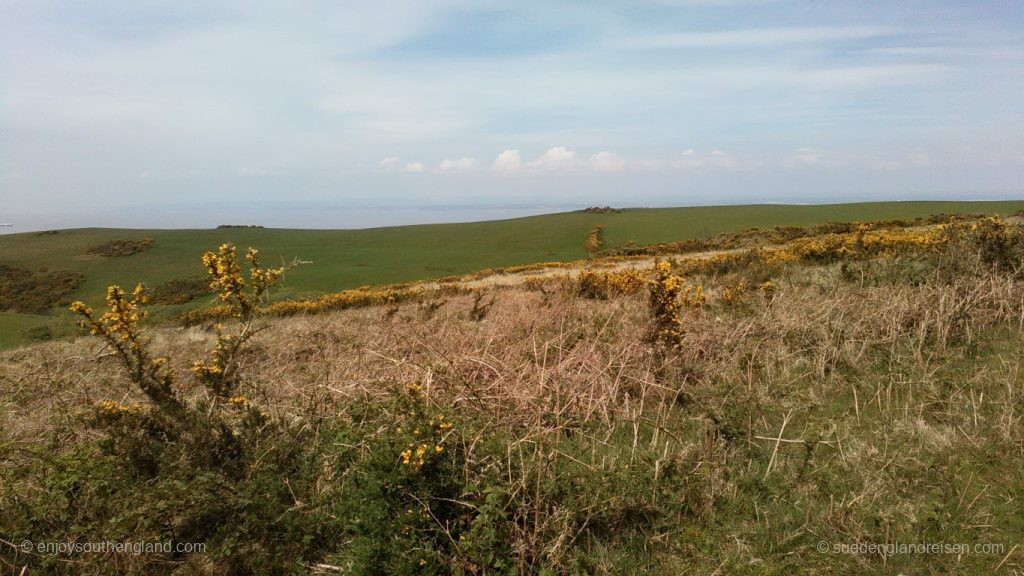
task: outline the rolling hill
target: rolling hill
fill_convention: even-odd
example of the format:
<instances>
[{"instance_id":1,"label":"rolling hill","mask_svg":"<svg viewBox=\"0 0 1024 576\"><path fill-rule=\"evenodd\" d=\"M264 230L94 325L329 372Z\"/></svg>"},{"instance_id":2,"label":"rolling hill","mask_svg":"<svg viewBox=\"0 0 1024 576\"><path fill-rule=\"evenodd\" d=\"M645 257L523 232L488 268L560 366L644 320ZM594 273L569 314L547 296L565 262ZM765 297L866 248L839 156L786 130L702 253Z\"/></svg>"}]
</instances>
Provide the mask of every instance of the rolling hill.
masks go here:
<instances>
[{"instance_id":1,"label":"rolling hill","mask_svg":"<svg viewBox=\"0 0 1024 576\"><path fill-rule=\"evenodd\" d=\"M99 304L107 286L113 283L129 286L142 281L152 288L171 281L201 278L204 273L199 260L200 254L225 242L259 248L267 264L296 259L311 262L293 271L274 296L280 298L304 297L361 286L424 280L485 269L551 261L569 261L585 258L584 240L595 225L600 225L604 249L631 243L642 245L683 240L755 227L803 226L834 221L901 219L953 212L1007 215L1024 209L1024 201L994 202L882 202L822 205L747 205L644 209L634 208L609 213L571 212L496 221L391 227L353 230L307 230L231 227L212 229L141 230L92 228L0 235L0 264L37 274L56 271L82 274L82 282L56 300L56 318L48 319L46 310L31 310L32 314L6 313L0 316L0 347L8 347L28 340L27 330L51 324L67 328L61 304L73 298ZM151 245L129 256L104 256L94 252L106 243L122 240L139 241L152 238ZM198 303L157 307L157 316L169 317Z\"/></svg>"}]
</instances>

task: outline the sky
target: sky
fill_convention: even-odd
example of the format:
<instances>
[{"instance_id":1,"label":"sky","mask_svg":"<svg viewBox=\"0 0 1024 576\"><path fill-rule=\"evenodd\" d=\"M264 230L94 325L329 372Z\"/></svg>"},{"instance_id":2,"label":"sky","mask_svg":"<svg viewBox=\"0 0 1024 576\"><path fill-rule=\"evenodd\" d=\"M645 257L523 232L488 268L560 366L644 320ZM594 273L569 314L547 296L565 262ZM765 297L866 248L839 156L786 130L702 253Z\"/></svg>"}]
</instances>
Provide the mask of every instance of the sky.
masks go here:
<instances>
[{"instance_id":1,"label":"sky","mask_svg":"<svg viewBox=\"0 0 1024 576\"><path fill-rule=\"evenodd\" d=\"M0 223L13 223L5 231L77 226L204 227L226 222L301 227L355 227L517 215L597 205L658 206L763 202L824 203L866 200L1024 198L1024 2L976 0L664 0L497 2L447 0L303 1L0 0Z\"/></svg>"}]
</instances>

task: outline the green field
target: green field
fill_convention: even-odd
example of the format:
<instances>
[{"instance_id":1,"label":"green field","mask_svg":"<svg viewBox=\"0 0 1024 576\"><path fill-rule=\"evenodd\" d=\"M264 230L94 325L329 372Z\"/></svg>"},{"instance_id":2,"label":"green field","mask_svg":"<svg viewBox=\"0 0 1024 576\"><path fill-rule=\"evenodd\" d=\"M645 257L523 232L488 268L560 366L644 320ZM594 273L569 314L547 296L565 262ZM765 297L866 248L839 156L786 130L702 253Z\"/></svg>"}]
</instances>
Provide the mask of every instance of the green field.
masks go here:
<instances>
[{"instance_id":1,"label":"green field","mask_svg":"<svg viewBox=\"0 0 1024 576\"><path fill-rule=\"evenodd\" d=\"M497 221L392 227L357 230L309 230L242 228L187 230L74 229L51 234L25 233L0 236L0 263L36 271L43 269L79 271L86 277L70 297L98 304L108 284L117 283L128 286L142 281L151 287L172 280L203 275L199 254L224 242L260 248L267 264L295 258L312 262L292 272L275 297L306 296L361 286L427 279L489 268L587 257L582 242L594 225L601 225L605 249L632 242L642 245L689 239L722 232L781 225L809 225L832 221L873 220L916 217L946 212L1008 214L1024 209L1024 201L994 202L888 202L822 205L752 205L646 209L627 209L617 213L593 214L580 211ZM153 238L152 248L129 257L106 257L87 254L88 249L110 240ZM9 346L22 340L19 335L26 326L38 326L38 317L26 319L14 314L0 315L0 346Z\"/></svg>"},{"instance_id":2,"label":"green field","mask_svg":"<svg viewBox=\"0 0 1024 576\"><path fill-rule=\"evenodd\" d=\"M21 314L6 312L0 312L0 349L12 347L25 342L27 338L26 332L38 327L47 325L52 320L49 316L30 314Z\"/></svg>"}]
</instances>

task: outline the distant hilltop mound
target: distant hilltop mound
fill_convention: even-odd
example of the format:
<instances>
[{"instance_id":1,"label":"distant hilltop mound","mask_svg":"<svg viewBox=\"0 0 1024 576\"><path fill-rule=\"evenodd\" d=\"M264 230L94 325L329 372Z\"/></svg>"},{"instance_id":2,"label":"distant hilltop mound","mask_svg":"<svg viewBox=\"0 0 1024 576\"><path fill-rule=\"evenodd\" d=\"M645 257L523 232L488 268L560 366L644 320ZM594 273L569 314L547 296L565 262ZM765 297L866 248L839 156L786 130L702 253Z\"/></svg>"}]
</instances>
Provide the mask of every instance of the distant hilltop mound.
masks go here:
<instances>
[{"instance_id":1,"label":"distant hilltop mound","mask_svg":"<svg viewBox=\"0 0 1024 576\"><path fill-rule=\"evenodd\" d=\"M590 207L586 208L583 212L593 214L620 213L623 210L619 209L616 209L609 206L603 207Z\"/></svg>"},{"instance_id":2,"label":"distant hilltop mound","mask_svg":"<svg viewBox=\"0 0 1024 576\"><path fill-rule=\"evenodd\" d=\"M258 225L239 225L223 224L217 226L217 229L243 228L264 228L264 226Z\"/></svg>"}]
</instances>

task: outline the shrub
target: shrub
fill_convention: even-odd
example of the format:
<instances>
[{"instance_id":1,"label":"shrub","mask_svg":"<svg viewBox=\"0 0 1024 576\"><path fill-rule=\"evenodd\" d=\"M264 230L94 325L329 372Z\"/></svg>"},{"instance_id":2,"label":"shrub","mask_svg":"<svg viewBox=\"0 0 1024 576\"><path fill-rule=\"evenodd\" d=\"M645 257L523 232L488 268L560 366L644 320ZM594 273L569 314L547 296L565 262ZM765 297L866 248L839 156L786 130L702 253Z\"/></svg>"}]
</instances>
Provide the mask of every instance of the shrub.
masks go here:
<instances>
[{"instance_id":1,"label":"shrub","mask_svg":"<svg viewBox=\"0 0 1024 576\"><path fill-rule=\"evenodd\" d=\"M125 239L111 240L88 249L86 253L106 257L127 257L146 250L152 246L153 242L152 238L144 238L139 240Z\"/></svg>"},{"instance_id":2,"label":"shrub","mask_svg":"<svg viewBox=\"0 0 1024 576\"><path fill-rule=\"evenodd\" d=\"M258 263L256 250L250 248L246 256L250 264L250 288L246 288L233 244L223 244L217 253L207 252L202 258L210 276L210 285L230 308L237 322L233 331L227 333L219 323L216 328L217 342L206 359L193 361L192 372L209 394L209 399L190 404L180 395L177 375L169 366L169 359L152 354L149 339L140 331L139 322L148 315L144 308L147 298L143 285L138 285L130 296L119 286L109 286L106 298L108 310L100 316L82 302L72 303L71 310L83 317L82 325L102 338L120 361L128 376L149 402L145 404L126 405L107 401L95 405L93 423L108 433L107 446L111 452L124 457L137 471L156 475L165 459L167 449L198 467L234 468L242 456L239 437L266 423L266 416L238 392L238 354L256 331L253 324L258 307L263 303L268 289L284 273L284 268L264 269Z\"/></svg>"},{"instance_id":3,"label":"shrub","mask_svg":"<svg viewBox=\"0 0 1024 576\"><path fill-rule=\"evenodd\" d=\"M579 296L595 299L607 299L613 297L638 293L644 286L646 281L644 275L636 269L625 269L620 271L606 272L599 272L588 270L582 270L576 279L576 291Z\"/></svg>"},{"instance_id":4,"label":"shrub","mask_svg":"<svg viewBox=\"0 0 1024 576\"><path fill-rule=\"evenodd\" d=\"M349 489L338 495L330 513L347 520L348 543L329 559L330 564L350 565L353 573L410 574L484 574L507 573L511 567L510 524L506 511L508 498L497 486L500 480L468 460L455 424L443 411L429 404L420 386L414 383L392 393L390 402L384 406L369 404L359 418L369 422L385 422L382 431L355 440L364 446L340 472L350 476Z\"/></svg>"},{"instance_id":5,"label":"shrub","mask_svg":"<svg viewBox=\"0 0 1024 576\"><path fill-rule=\"evenodd\" d=\"M103 487L81 498L69 491L57 522L49 516L49 504L32 523L50 529L47 539L63 532L68 539L109 537L113 533L139 540L165 541L169 535L178 541L210 543L213 557L237 570L262 572L275 565L275 555L281 549L303 545L287 538L283 541L264 523L271 513L280 517L295 502L288 480L307 454L296 446L308 440L308 435L272 418L240 392L238 355L256 330L252 322L271 285L281 277L285 268L267 269L260 267L255 249L245 255L250 264L249 281L243 280L234 245L226 244L202 257L212 285L232 312L235 327L229 332L217 326L217 343L206 359L195 361L192 372L207 396L189 400L183 394L177 374L171 369L169 359L153 354L150 341L139 328L147 298L142 284L130 294L118 286L109 287L106 297L107 310L99 315L82 302L72 303L71 310L83 317L82 325L105 341L144 400L132 402L107 400L96 403L84 420L104 434L99 453L82 460L78 451L53 462L53 479L73 477L75 485ZM127 564L153 562L146 571L181 558L181 554L131 561ZM48 485L50 494L60 493L60 485ZM244 535L243 545L231 534Z\"/></svg>"},{"instance_id":6,"label":"shrub","mask_svg":"<svg viewBox=\"0 0 1024 576\"><path fill-rule=\"evenodd\" d=\"M1004 220L990 217L982 219L969 226L968 237L977 248L983 262L990 267L1001 272L1014 272L1020 269L1022 265L1022 254L1024 254L1024 239L1018 229L1011 228Z\"/></svg>"},{"instance_id":7,"label":"shrub","mask_svg":"<svg viewBox=\"0 0 1024 576\"><path fill-rule=\"evenodd\" d=\"M741 281L735 284L723 286L720 292L720 300L722 304L729 305L733 305L741 303L748 292L748 288L745 282Z\"/></svg>"},{"instance_id":8,"label":"shrub","mask_svg":"<svg viewBox=\"0 0 1024 576\"><path fill-rule=\"evenodd\" d=\"M653 333L654 340L669 348L676 348L680 346L683 334L681 314L682 309L679 300L682 289L682 278L672 274L671 265L665 261L655 261L655 277L649 286L649 301L654 322Z\"/></svg>"},{"instance_id":9,"label":"shrub","mask_svg":"<svg viewBox=\"0 0 1024 576\"><path fill-rule=\"evenodd\" d=\"M596 224L588 234L585 240L584 245L585 250L592 256L601 250L602 241L600 236L601 232L601 226Z\"/></svg>"},{"instance_id":10,"label":"shrub","mask_svg":"<svg viewBox=\"0 0 1024 576\"><path fill-rule=\"evenodd\" d=\"M550 278L538 275L531 275L524 278L522 285L525 290L546 293L548 283L552 281Z\"/></svg>"},{"instance_id":11,"label":"shrub","mask_svg":"<svg viewBox=\"0 0 1024 576\"><path fill-rule=\"evenodd\" d=\"M207 278L196 277L198 278L178 279L172 280L158 285L153 289L149 301L154 304L164 304L168 305L183 304L212 293Z\"/></svg>"},{"instance_id":12,"label":"shrub","mask_svg":"<svg viewBox=\"0 0 1024 576\"><path fill-rule=\"evenodd\" d=\"M478 289L474 294L474 299L472 307L469 312L470 319L476 322L484 320L495 302L495 296L492 294L490 298L487 302L484 302L484 292Z\"/></svg>"},{"instance_id":13,"label":"shrub","mask_svg":"<svg viewBox=\"0 0 1024 576\"><path fill-rule=\"evenodd\" d=\"M84 278L80 272L40 270L36 272L18 267L0 264L0 310L8 310L16 312L41 314L48 313L79 285Z\"/></svg>"},{"instance_id":14,"label":"shrub","mask_svg":"<svg viewBox=\"0 0 1024 576\"><path fill-rule=\"evenodd\" d=\"M138 284L130 296L119 286L110 286L107 291L106 300L109 310L98 317L90 307L79 301L74 302L70 307L71 311L83 317L82 326L89 329L91 334L100 336L115 353L132 382L158 407L177 414L182 408L174 384L177 376L168 368L168 359L164 357L155 357L151 354L148 339L143 336L138 327L139 321L148 315L142 308L147 299L143 284Z\"/></svg>"},{"instance_id":15,"label":"shrub","mask_svg":"<svg viewBox=\"0 0 1024 576\"><path fill-rule=\"evenodd\" d=\"M274 302L260 308L257 312L262 315L281 317L308 314L317 314L329 311L380 305L395 304L423 299L424 291L416 286L404 286L394 285L374 288L364 287L325 295L310 299L293 299ZM232 318L232 309L224 304L185 312L179 318L184 325L189 326L226 320ZM456 295L467 291L454 285L445 285L438 289L437 293L443 295Z\"/></svg>"}]
</instances>

